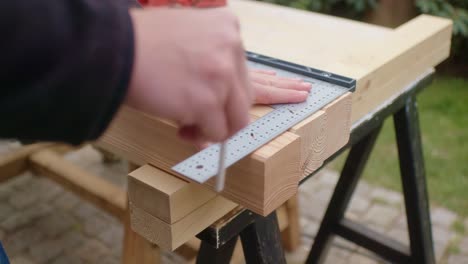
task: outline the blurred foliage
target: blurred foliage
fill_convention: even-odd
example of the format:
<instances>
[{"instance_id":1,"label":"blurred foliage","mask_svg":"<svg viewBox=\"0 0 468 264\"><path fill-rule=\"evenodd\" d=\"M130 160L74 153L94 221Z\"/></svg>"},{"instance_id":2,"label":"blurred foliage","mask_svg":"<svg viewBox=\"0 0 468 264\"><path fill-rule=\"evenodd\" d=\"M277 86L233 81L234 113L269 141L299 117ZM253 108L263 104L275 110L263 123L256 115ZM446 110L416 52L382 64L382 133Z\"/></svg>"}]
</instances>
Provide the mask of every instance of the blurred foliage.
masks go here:
<instances>
[{"instance_id":1,"label":"blurred foliage","mask_svg":"<svg viewBox=\"0 0 468 264\"><path fill-rule=\"evenodd\" d=\"M453 20L452 58L456 64L468 65L468 0L407 0L413 1L419 12L427 14L449 18ZM378 4L380 0L258 0L291 7L349 18L353 19L362 20L367 12L372 11Z\"/></svg>"},{"instance_id":2,"label":"blurred foliage","mask_svg":"<svg viewBox=\"0 0 468 264\"><path fill-rule=\"evenodd\" d=\"M286 6L317 12L330 14L337 15L350 18L359 19L364 15L366 11L373 9L377 4L378 0L259 0L263 1Z\"/></svg>"},{"instance_id":3,"label":"blurred foliage","mask_svg":"<svg viewBox=\"0 0 468 264\"><path fill-rule=\"evenodd\" d=\"M468 59L468 51L467 53L468 45L468 0L451 0L447 1L443 0L416 0L416 5L421 12L424 13L443 17L451 19L453 22L453 34L454 36L452 46L452 55L457 61L467 63Z\"/></svg>"}]
</instances>

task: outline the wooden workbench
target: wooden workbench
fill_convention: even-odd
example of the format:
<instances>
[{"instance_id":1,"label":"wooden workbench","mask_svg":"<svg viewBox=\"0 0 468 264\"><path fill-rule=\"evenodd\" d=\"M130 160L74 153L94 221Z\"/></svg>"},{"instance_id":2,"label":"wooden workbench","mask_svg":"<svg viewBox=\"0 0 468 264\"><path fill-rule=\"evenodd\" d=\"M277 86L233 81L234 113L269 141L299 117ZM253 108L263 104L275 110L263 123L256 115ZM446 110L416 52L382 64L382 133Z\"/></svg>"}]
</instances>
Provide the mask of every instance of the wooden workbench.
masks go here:
<instances>
[{"instance_id":1,"label":"wooden workbench","mask_svg":"<svg viewBox=\"0 0 468 264\"><path fill-rule=\"evenodd\" d=\"M389 29L349 20L253 1L233 0L228 4L241 20L241 29L246 49L253 52L335 73L356 79L357 87L355 93L321 111L269 143L228 170L226 188L221 196L211 191L214 183L210 182L202 186L174 176L171 167L197 151L176 137L177 127L172 123L148 116L129 108L123 108L107 132L99 141L100 146L120 155L143 167L131 174L129 185L129 196L134 229L149 240L166 248L174 249L218 218L234 208L239 204L261 215L268 215L295 194L301 177L313 172L330 156L348 142L350 125L366 119L368 115L401 93L406 86L419 76L448 57L450 50L452 26L450 20L422 15L395 29ZM253 118L261 116L269 111L269 107L255 107L250 111ZM317 156L318 164L303 164L304 157L312 154Z\"/></svg>"}]
</instances>

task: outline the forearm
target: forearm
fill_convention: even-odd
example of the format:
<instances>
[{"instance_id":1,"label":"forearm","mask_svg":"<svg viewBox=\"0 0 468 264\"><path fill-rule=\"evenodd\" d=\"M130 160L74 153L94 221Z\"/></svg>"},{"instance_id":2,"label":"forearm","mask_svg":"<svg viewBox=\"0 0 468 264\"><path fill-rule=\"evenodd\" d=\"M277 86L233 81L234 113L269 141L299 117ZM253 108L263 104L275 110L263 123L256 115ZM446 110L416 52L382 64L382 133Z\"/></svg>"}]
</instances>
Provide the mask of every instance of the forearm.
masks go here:
<instances>
[{"instance_id":1,"label":"forearm","mask_svg":"<svg viewBox=\"0 0 468 264\"><path fill-rule=\"evenodd\" d=\"M124 98L131 74L133 59L133 35L132 24L126 7L116 0L85 0L65 1L55 0L45 1L34 0L30 1L0 1L0 33L2 37L0 57L0 114L0 137L41 140L55 140L76 143L97 138L105 129Z\"/></svg>"}]
</instances>

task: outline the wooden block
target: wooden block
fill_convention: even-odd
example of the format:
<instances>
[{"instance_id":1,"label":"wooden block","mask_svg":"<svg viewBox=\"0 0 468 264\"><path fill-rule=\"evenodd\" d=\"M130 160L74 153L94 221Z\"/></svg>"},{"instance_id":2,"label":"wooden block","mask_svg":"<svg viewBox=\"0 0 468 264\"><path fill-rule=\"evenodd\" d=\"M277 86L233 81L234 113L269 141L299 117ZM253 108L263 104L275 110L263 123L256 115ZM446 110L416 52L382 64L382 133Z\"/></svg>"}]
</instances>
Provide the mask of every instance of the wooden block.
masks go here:
<instances>
[{"instance_id":1,"label":"wooden block","mask_svg":"<svg viewBox=\"0 0 468 264\"><path fill-rule=\"evenodd\" d=\"M322 165L324 161L348 142L350 131L350 121L352 98L352 93L346 93L335 100L323 108L290 129L288 131L301 137L301 158L300 163L302 177L306 176L313 172ZM253 119L259 118L274 109L263 106L254 109L251 113Z\"/></svg>"},{"instance_id":2,"label":"wooden block","mask_svg":"<svg viewBox=\"0 0 468 264\"><path fill-rule=\"evenodd\" d=\"M225 187L221 195L261 215L267 215L296 193L300 174L299 168L300 142L299 137L291 133L284 133L234 165L227 169ZM114 120L108 130L98 142L99 146L118 154L135 163L140 164L148 163L171 173L171 167L181 161L197 152L196 148L180 140L177 135L177 128L174 124L156 119L128 107L124 107ZM214 178L204 185L214 190Z\"/></svg>"},{"instance_id":3,"label":"wooden block","mask_svg":"<svg viewBox=\"0 0 468 264\"><path fill-rule=\"evenodd\" d=\"M130 173L128 179L128 190L129 200L135 205L153 216L158 218L167 223L172 224L179 220L191 212L215 197L216 193L199 184L191 183L148 165L145 165Z\"/></svg>"},{"instance_id":4,"label":"wooden block","mask_svg":"<svg viewBox=\"0 0 468 264\"><path fill-rule=\"evenodd\" d=\"M125 191L109 182L82 169L70 162L64 159L52 150L45 149L34 153L30 156L31 168L39 174L48 177L61 185L69 189L79 196L89 201L115 216L120 220L124 221L127 204L127 196Z\"/></svg>"},{"instance_id":5,"label":"wooden block","mask_svg":"<svg viewBox=\"0 0 468 264\"><path fill-rule=\"evenodd\" d=\"M201 231L236 207L238 205L219 195L173 224L169 224L137 207L130 202L131 225L133 230L151 242L159 246L160 248L172 251L188 241Z\"/></svg>"}]
</instances>

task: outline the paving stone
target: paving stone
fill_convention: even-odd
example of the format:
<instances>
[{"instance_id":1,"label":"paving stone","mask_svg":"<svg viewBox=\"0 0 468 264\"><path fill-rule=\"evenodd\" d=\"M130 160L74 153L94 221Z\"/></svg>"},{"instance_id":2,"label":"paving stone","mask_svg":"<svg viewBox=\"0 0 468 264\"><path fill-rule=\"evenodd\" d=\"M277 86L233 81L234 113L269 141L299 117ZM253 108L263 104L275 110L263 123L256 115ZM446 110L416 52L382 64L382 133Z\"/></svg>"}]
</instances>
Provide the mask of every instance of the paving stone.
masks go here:
<instances>
[{"instance_id":1,"label":"paving stone","mask_svg":"<svg viewBox=\"0 0 468 264\"><path fill-rule=\"evenodd\" d=\"M355 213L359 214L363 214L365 212L369 209L370 203L369 199L363 197L359 195L354 195L350 203L349 208L348 210Z\"/></svg>"},{"instance_id":2,"label":"paving stone","mask_svg":"<svg viewBox=\"0 0 468 264\"><path fill-rule=\"evenodd\" d=\"M44 236L42 232L36 228L29 227L17 231L5 239L3 244L8 255L11 257L15 256L22 251L26 249L30 246L38 243Z\"/></svg>"},{"instance_id":3,"label":"paving stone","mask_svg":"<svg viewBox=\"0 0 468 264\"><path fill-rule=\"evenodd\" d=\"M53 264L84 264L84 262L79 258L75 256L70 254L65 254L67 255L62 255L55 259L52 263Z\"/></svg>"},{"instance_id":4,"label":"paving stone","mask_svg":"<svg viewBox=\"0 0 468 264\"><path fill-rule=\"evenodd\" d=\"M302 216L302 214L300 211L299 216L299 222L301 229L305 229L303 228L308 224L310 220Z\"/></svg>"},{"instance_id":5,"label":"paving stone","mask_svg":"<svg viewBox=\"0 0 468 264\"><path fill-rule=\"evenodd\" d=\"M31 206L37 202L39 196L37 191L33 189L26 189L24 190L19 191L12 193L14 194L9 197L9 202L14 208L19 209L23 209L27 207Z\"/></svg>"},{"instance_id":6,"label":"paving stone","mask_svg":"<svg viewBox=\"0 0 468 264\"><path fill-rule=\"evenodd\" d=\"M84 226L83 230L85 234L91 237L95 237L97 236L105 230L108 225L107 221L103 219L100 217L95 216L95 217L88 218L84 223L83 228Z\"/></svg>"},{"instance_id":7,"label":"paving stone","mask_svg":"<svg viewBox=\"0 0 468 264\"><path fill-rule=\"evenodd\" d=\"M325 260L325 263L342 264L348 263L351 255L351 252L347 250L342 249L334 246L332 246L329 251Z\"/></svg>"},{"instance_id":8,"label":"paving stone","mask_svg":"<svg viewBox=\"0 0 468 264\"><path fill-rule=\"evenodd\" d=\"M285 254L286 262L286 263L291 264L300 264L304 263L304 262L307 257L309 253L310 248L305 246L300 246L293 252L288 252Z\"/></svg>"},{"instance_id":9,"label":"paving stone","mask_svg":"<svg viewBox=\"0 0 468 264\"><path fill-rule=\"evenodd\" d=\"M459 248L461 252L467 254L468 256L468 236L465 236L461 241L459 244Z\"/></svg>"},{"instance_id":10,"label":"paving stone","mask_svg":"<svg viewBox=\"0 0 468 264\"><path fill-rule=\"evenodd\" d=\"M77 254L83 261L91 263L99 263L100 260L105 256L110 254L110 250L106 247L100 242L94 239L89 239L91 240L87 240L77 251Z\"/></svg>"},{"instance_id":11,"label":"paving stone","mask_svg":"<svg viewBox=\"0 0 468 264\"><path fill-rule=\"evenodd\" d=\"M6 219L10 216L14 209L8 204L6 203L1 203L0 206L0 222L4 221Z\"/></svg>"},{"instance_id":12,"label":"paving stone","mask_svg":"<svg viewBox=\"0 0 468 264\"><path fill-rule=\"evenodd\" d=\"M70 210L72 209L80 203L80 198L71 192L66 191L64 192L54 199L53 203L54 207L56 207L63 210Z\"/></svg>"},{"instance_id":13,"label":"paving stone","mask_svg":"<svg viewBox=\"0 0 468 264\"><path fill-rule=\"evenodd\" d=\"M369 224L364 224L364 226L379 233L384 234L387 230L384 226L373 224L375 223L367 223Z\"/></svg>"},{"instance_id":14,"label":"paving stone","mask_svg":"<svg viewBox=\"0 0 468 264\"><path fill-rule=\"evenodd\" d=\"M29 252L32 258L33 259L38 263L50 263L51 260L56 257L63 252L65 248L64 245L61 240L53 239L54 240L47 239L49 240L44 240L31 246Z\"/></svg>"},{"instance_id":15,"label":"paving stone","mask_svg":"<svg viewBox=\"0 0 468 264\"><path fill-rule=\"evenodd\" d=\"M42 177L41 177L33 184L32 188L37 191L41 200L47 202L55 198L60 194L64 192L65 190L58 184L46 178Z\"/></svg>"},{"instance_id":16,"label":"paving stone","mask_svg":"<svg viewBox=\"0 0 468 264\"><path fill-rule=\"evenodd\" d=\"M372 192L372 187L367 183L363 181L360 181L357 185L354 195L357 195L363 197L369 197L371 190Z\"/></svg>"},{"instance_id":17,"label":"paving stone","mask_svg":"<svg viewBox=\"0 0 468 264\"><path fill-rule=\"evenodd\" d=\"M448 245L437 242L434 242L434 249L435 253L436 263L439 263L444 255L445 252L447 248L447 246Z\"/></svg>"},{"instance_id":18,"label":"paving stone","mask_svg":"<svg viewBox=\"0 0 468 264\"><path fill-rule=\"evenodd\" d=\"M400 215L397 219L395 223L395 226L402 229L408 229L407 224L406 214L404 213Z\"/></svg>"},{"instance_id":19,"label":"paving stone","mask_svg":"<svg viewBox=\"0 0 468 264\"><path fill-rule=\"evenodd\" d=\"M388 232L387 233L388 236L406 245L409 245L409 238L408 231L397 226L395 226Z\"/></svg>"},{"instance_id":20,"label":"paving stone","mask_svg":"<svg viewBox=\"0 0 468 264\"><path fill-rule=\"evenodd\" d=\"M95 149L90 145L87 145L79 149L68 153L64 155L64 158L69 161L79 166L84 168L86 167L87 168L92 165L97 163L101 163L102 159L102 155Z\"/></svg>"},{"instance_id":21,"label":"paving stone","mask_svg":"<svg viewBox=\"0 0 468 264\"><path fill-rule=\"evenodd\" d=\"M88 167L94 174L98 175L107 181L119 187L126 188L126 177L128 173L126 166L123 165L125 164L120 163L116 163L109 166L104 167L101 163L97 163Z\"/></svg>"},{"instance_id":22,"label":"paving stone","mask_svg":"<svg viewBox=\"0 0 468 264\"><path fill-rule=\"evenodd\" d=\"M327 206L331 198L333 192L333 188L330 187L325 185L321 185L320 188L320 190L312 195L313 199L317 199L321 202L326 206Z\"/></svg>"},{"instance_id":23,"label":"paving stone","mask_svg":"<svg viewBox=\"0 0 468 264\"><path fill-rule=\"evenodd\" d=\"M464 264L468 263L468 256L466 255L452 255L448 257L447 264Z\"/></svg>"},{"instance_id":24,"label":"paving stone","mask_svg":"<svg viewBox=\"0 0 468 264\"><path fill-rule=\"evenodd\" d=\"M99 213L99 209L98 209L90 203L83 201L75 208L74 207L73 214L76 216L82 221L86 221L86 219L90 219Z\"/></svg>"},{"instance_id":25,"label":"paving stone","mask_svg":"<svg viewBox=\"0 0 468 264\"><path fill-rule=\"evenodd\" d=\"M113 256L110 255L105 257L98 263L103 264L120 264L120 260L117 258Z\"/></svg>"},{"instance_id":26,"label":"paving stone","mask_svg":"<svg viewBox=\"0 0 468 264\"><path fill-rule=\"evenodd\" d=\"M389 204L396 205L402 204L403 200L403 197L401 193L386 189L379 187L375 187L370 193L370 198L372 199L376 199L384 201Z\"/></svg>"},{"instance_id":27,"label":"paving stone","mask_svg":"<svg viewBox=\"0 0 468 264\"><path fill-rule=\"evenodd\" d=\"M14 177L13 186L16 188L20 189L24 187L24 186L28 186L37 178L29 171L27 171L23 173Z\"/></svg>"},{"instance_id":28,"label":"paving stone","mask_svg":"<svg viewBox=\"0 0 468 264\"><path fill-rule=\"evenodd\" d=\"M370 207L370 208L368 212L364 215L363 220L365 222L374 224L378 226L384 227L384 228L389 226L397 217L400 213L398 209L390 206L386 206L379 204L375 204Z\"/></svg>"},{"instance_id":29,"label":"paving stone","mask_svg":"<svg viewBox=\"0 0 468 264\"><path fill-rule=\"evenodd\" d=\"M356 250L358 246L354 243L347 240L343 238L335 236L332 241L333 245L334 245L344 250L351 252Z\"/></svg>"},{"instance_id":30,"label":"paving stone","mask_svg":"<svg viewBox=\"0 0 468 264\"><path fill-rule=\"evenodd\" d=\"M318 231L319 227L319 222L315 221L308 221L306 225L302 228L302 233L303 233L309 236L314 237L315 237Z\"/></svg>"},{"instance_id":31,"label":"paving stone","mask_svg":"<svg viewBox=\"0 0 468 264\"><path fill-rule=\"evenodd\" d=\"M173 252L163 251L161 255L162 255L162 263L167 264L184 264L189 263L182 257L177 255L172 253ZM232 264L236 264L238 263L234 263Z\"/></svg>"},{"instance_id":32,"label":"paving stone","mask_svg":"<svg viewBox=\"0 0 468 264\"><path fill-rule=\"evenodd\" d=\"M449 210L444 208L439 207L437 208L431 209L431 220L433 225L436 225L447 228L450 228L454 222L457 218L457 215L453 212Z\"/></svg>"},{"instance_id":33,"label":"paving stone","mask_svg":"<svg viewBox=\"0 0 468 264\"><path fill-rule=\"evenodd\" d=\"M365 212L363 213L359 213L348 210L345 213L345 217L350 220L358 222L365 214Z\"/></svg>"},{"instance_id":34,"label":"paving stone","mask_svg":"<svg viewBox=\"0 0 468 264\"><path fill-rule=\"evenodd\" d=\"M433 226L432 230L433 234L433 239L435 243L439 243L442 245L443 245L447 246L449 243L455 236L454 232L451 231L437 226Z\"/></svg>"},{"instance_id":35,"label":"paving stone","mask_svg":"<svg viewBox=\"0 0 468 264\"><path fill-rule=\"evenodd\" d=\"M72 216L63 212L59 211L55 211L51 214L43 217L39 220L37 224L38 228L44 232L46 236L51 237L55 237L60 234L64 233L71 228L76 224L76 220L74 220Z\"/></svg>"},{"instance_id":36,"label":"paving stone","mask_svg":"<svg viewBox=\"0 0 468 264\"><path fill-rule=\"evenodd\" d=\"M321 185L325 185L331 188L335 188L334 187L338 181L339 175L336 171L324 169L321 174L317 176L320 181Z\"/></svg>"},{"instance_id":37,"label":"paving stone","mask_svg":"<svg viewBox=\"0 0 468 264\"><path fill-rule=\"evenodd\" d=\"M301 235L300 242L301 240L300 244L304 246L309 248L310 249L313 243L313 237L305 235Z\"/></svg>"},{"instance_id":38,"label":"paving stone","mask_svg":"<svg viewBox=\"0 0 468 264\"><path fill-rule=\"evenodd\" d=\"M325 212L327 204L315 198L309 198L308 197L307 202L303 201L300 197L300 210L304 217L318 221L322 221L321 220Z\"/></svg>"},{"instance_id":39,"label":"paving stone","mask_svg":"<svg viewBox=\"0 0 468 264\"><path fill-rule=\"evenodd\" d=\"M2 182L0 185L0 201L5 200L3 199L8 199L15 191L14 185L9 181L5 181L7 182Z\"/></svg>"},{"instance_id":40,"label":"paving stone","mask_svg":"<svg viewBox=\"0 0 468 264\"><path fill-rule=\"evenodd\" d=\"M360 254L361 253L354 253L349 257L348 262L348 264L377 264L380 263L376 260L368 256Z\"/></svg>"},{"instance_id":41,"label":"paving stone","mask_svg":"<svg viewBox=\"0 0 468 264\"><path fill-rule=\"evenodd\" d=\"M15 229L25 225L36 219L48 214L52 210L50 206L43 204L39 204L30 207L23 211L16 211L12 213L9 217L0 223L0 227L9 232Z\"/></svg>"},{"instance_id":42,"label":"paving stone","mask_svg":"<svg viewBox=\"0 0 468 264\"><path fill-rule=\"evenodd\" d=\"M80 233L76 231L71 231L64 234L59 238L61 242L64 246L65 251L69 252L73 252L74 250L82 245L83 245L86 240L86 238Z\"/></svg>"},{"instance_id":43,"label":"paving stone","mask_svg":"<svg viewBox=\"0 0 468 264\"><path fill-rule=\"evenodd\" d=\"M121 244L123 240L123 227L121 226L113 225L108 228L106 228L104 232L102 232L98 235L98 239L99 239L106 245L111 248L115 247L116 245L114 244L119 243Z\"/></svg>"},{"instance_id":44,"label":"paving stone","mask_svg":"<svg viewBox=\"0 0 468 264\"><path fill-rule=\"evenodd\" d=\"M31 259L25 256L16 256L9 259L9 260L11 264L36 264Z\"/></svg>"}]
</instances>

